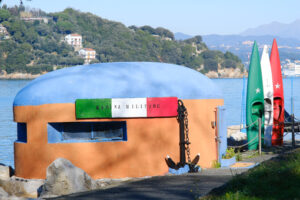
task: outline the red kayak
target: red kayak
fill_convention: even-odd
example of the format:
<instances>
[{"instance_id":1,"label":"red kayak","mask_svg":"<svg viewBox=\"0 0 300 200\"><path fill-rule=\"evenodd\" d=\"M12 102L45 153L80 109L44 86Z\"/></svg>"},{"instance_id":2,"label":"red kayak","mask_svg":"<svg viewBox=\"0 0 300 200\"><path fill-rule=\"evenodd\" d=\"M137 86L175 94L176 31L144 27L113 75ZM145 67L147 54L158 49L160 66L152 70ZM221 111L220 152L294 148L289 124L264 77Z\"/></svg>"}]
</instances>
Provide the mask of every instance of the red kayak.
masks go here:
<instances>
[{"instance_id":1,"label":"red kayak","mask_svg":"<svg viewBox=\"0 0 300 200\"><path fill-rule=\"evenodd\" d=\"M270 62L271 66L273 83L273 89L274 93L273 96L274 100L273 109L273 115L274 113L273 120L272 141L272 146L278 145L282 145L283 143L284 121L284 99L283 84L279 54L276 39L274 39L273 42L270 58Z\"/></svg>"}]
</instances>

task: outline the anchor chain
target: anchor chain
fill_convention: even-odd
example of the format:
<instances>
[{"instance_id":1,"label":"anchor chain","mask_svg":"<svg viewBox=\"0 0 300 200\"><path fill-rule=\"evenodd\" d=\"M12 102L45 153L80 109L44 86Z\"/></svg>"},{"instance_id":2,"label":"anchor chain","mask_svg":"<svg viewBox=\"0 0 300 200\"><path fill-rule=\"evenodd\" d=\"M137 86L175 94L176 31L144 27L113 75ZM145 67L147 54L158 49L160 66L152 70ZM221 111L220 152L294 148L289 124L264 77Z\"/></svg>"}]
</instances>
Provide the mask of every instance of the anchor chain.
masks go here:
<instances>
[{"instance_id":1,"label":"anchor chain","mask_svg":"<svg viewBox=\"0 0 300 200\"><path fill-rule=\"evenodd\" d=\"M182 120L184 121L184 125L185 141L185 146L187 157L188 163L191 163L190 153L190 149L189 145L190 145L189 139L189 135L188 120L188 114L187 110L182 101L183 100L178 100L179 107L178 110L179 111L178 116L178 120Z\"/></svg>"},{"instance_id":2,"label":"anchor chain","mask_svg":"<svg viewBox=\"0 0 300 200\"><path fill-rule=\"evenodd\" d=\"M184 144L184 147L187 158L187 163L184 160L184 164L187 164L188 164L190 173L194 172L198 172L200 167L198 166L197 165L198 162L200 158L200 154L197 154L193 160L191 160L190 153L190 147L189 145L191 144L189 140L189 128L188 117L188 113L186 108L184 105L182 100L178 100L178 117L177 119L181 125L183 121L183 130L180 130L184 132L184 137L183 141L180 142Z\"/></svg>"}]
</instances>

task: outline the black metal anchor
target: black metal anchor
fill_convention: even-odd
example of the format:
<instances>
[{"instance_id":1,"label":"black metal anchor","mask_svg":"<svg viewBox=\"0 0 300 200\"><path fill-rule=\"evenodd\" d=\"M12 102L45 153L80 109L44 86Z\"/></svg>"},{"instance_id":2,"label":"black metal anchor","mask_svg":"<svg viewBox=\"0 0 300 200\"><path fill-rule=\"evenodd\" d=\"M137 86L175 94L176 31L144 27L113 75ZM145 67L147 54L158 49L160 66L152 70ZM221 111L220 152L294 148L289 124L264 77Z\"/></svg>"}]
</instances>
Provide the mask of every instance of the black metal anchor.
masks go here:
<instances>
[{"instance_id":1,"label":"black metal anchor","mask_svg":"<svg viewBox=\"0 0 300 200\"><path fill-rule=\"evenodd\" d=\"M179 143L180 147L180 162L176 163L167 155L165 159L166 163L167 164L169 168L176 169L176 170L188 164L189 167L189 172L198 172L199 168L199 166L197 166L197 164L200 158L199 152L191 162L190 156L190 152L189 143L190 145L189 138L188 121L187 114L188 116L187 110L182 101L183 100L178 100L178 110L177 108L178 115L177 119L179 123L179 129L180 139ZM186 161L186 153L188 158L188 163Z\"/></svg>"}]
</instances>

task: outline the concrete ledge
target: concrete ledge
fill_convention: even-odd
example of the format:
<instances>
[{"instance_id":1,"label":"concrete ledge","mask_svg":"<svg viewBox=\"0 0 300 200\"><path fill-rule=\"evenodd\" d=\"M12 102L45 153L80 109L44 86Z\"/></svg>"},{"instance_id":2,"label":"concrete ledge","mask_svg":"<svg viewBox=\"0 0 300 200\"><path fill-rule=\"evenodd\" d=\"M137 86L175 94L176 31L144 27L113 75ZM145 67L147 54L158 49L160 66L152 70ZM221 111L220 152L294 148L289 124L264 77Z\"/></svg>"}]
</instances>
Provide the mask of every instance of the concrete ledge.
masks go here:
<instances>
[{"instance_id":1,"label":"concrete ledge","mask_svg":"<svg viewBox=\"0 0 300 200\"><path fill-rule=\"evenodd\" d=\"M236 157L235 156L229 159L221 159L220 161L221 167L229 167L235 163L236 163Z\"/></svg>"}]
</instances>

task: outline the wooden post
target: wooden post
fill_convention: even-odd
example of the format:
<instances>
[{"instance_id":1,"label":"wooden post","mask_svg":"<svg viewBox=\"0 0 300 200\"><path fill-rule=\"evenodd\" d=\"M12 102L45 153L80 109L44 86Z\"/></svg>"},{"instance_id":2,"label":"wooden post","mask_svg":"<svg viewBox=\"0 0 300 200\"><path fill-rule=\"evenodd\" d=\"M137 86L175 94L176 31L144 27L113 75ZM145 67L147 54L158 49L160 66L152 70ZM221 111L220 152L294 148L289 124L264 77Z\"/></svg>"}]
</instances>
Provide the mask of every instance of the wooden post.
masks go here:
<instances>
[{"instance_id":1,"label":"wooden post","mask_svg":"<svg viewBox=\"0 0 300 200\"><path fill-rule=\"evenodd\" d=\"M295 132L294 127L295 123L294 118L294 114L291 114L292 122L292 147L295 148Z\"/></svg>"},{"instance_id":2,"label":"wooden post","mask_svg":"<svg viewBox=\"0 0 300 200\"><path fill-rule=\"evenodd\" d=\"M261 145L262 147L261 138L261 129L262 125L261 122L262 124L261 118L258 119L259 131L259 155L261 155Z\"/></svg>"}]
</instances>

